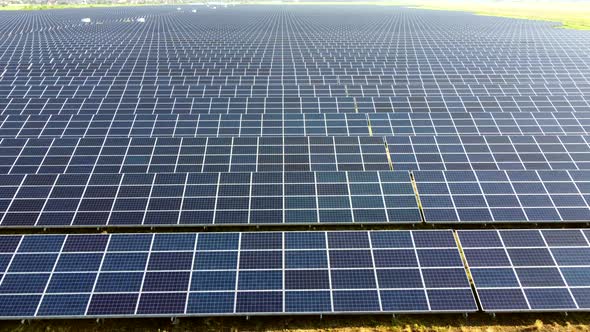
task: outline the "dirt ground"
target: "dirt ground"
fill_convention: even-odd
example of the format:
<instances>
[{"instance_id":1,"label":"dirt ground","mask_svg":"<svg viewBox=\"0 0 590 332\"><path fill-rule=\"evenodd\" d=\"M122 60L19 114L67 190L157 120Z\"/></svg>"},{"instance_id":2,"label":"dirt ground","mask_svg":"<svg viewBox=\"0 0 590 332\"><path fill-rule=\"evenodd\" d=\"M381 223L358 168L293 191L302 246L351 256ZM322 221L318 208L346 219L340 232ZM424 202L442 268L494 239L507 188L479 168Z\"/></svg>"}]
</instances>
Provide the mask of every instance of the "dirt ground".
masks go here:
<instances>
[{"instance_id":1,"label":"dirt ground","mask_svg":"<svg viewBox=\"0 0 590 332\"><path fill-rule=\"evenodd\" d=\"M98 322L94 320L47 320L26 322L14 321L0 321L0 331L43 331L47 332L102 331L171 331L221 331L225 332L252 331L332 332L407 331L425 331L496 332L523 331L590 331L590 313L560 314L504 314L493 317L487 314L478 313L466 316L449 314L445 315L403 315L394 317L385 315L375 316L320 316L274 317L262 317L202 318L181 318L174 322L169 319L111 319Z\"/></svg>"}]
</instances>

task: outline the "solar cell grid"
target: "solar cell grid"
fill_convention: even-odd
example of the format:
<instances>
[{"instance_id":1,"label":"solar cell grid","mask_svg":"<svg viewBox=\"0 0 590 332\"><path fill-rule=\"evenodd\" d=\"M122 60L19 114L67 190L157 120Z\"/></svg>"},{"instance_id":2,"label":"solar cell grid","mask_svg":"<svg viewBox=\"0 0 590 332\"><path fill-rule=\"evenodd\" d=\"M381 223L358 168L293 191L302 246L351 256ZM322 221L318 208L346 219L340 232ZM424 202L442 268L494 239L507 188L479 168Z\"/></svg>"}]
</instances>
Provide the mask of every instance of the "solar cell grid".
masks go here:
<instances>
[{"instance_id":1,"label":"solar cell grid","mask_svg":"<svg viewBox=\"0 0 590 332\"><path fill-rule=\"evenodd\" d=\"M85 235L46 235L2 236L3 254L10 261L3 269L4 275L0 283L0 301L4 318L59 317L224 315L229 314L301 313L390 312L470 312L477 309L452 232L448 231L381 231L363 232L346 232L200 233ZM6 310L15 302L18 310Z\"/></svg>"},{"instance_id":2,"label":"solar cell grid","mask_svg":"<svg viewBox=\"0 0 590 332\"><path fill-rule=\"evenodd\" d=\"M370 136L413 135L557 135L569 134L587 135L590 122L588 113L561 112L557 113L435 113L323 114L221 114L217 115L195 114L110 114L87 114L39 115L26 113L22 115L6 115L0 117L0 138L7 138L112 137L219 137L280 136Z\"/></svg>"},{"instance_id":3,"label":"solar cell grid","mask_svg":"<svg viewBox=\"0 0 590 332\"><path fill-rule=\"evenodd\" d=\"M424 113L439 114L447 113L456 114L474 113L491 114L505 113L528 114L581 112L588 110L588 96L542 97L538 102L528 96L521 100L516 97L507 97L507 103L496 96L489 102L482 97L472 96L472 91L468 96L446 97L423 97L407 97L403 96L381 97L317 96L301 97L297 96L288 98L296 101L291 103L280 97L285 91L278 90L276 97L266 97L266 91L259 95L233 95L233 91L239 87L229 88L232 94L228 96L202 96L198 95L158 96L111 96L97 93L90 96L70 96L44 95L37 97L9 95L1 100L4 106L0 109L2 115L24 115L31 114L47 115L98 114L147 115L151 114L164 115L170 114L183 115L227 115L231 114L252 115L278 115L282 114L297 115L330 114L352 115L356 113L373 114L420 114ZM103 90L115 89L121 91L131 90L125 85L105 85ZM407 87L391 87L392 91L403 91ZM154 86L154 90L159 91L166 90L159 86ZM541 97L549 92L536 91ZM310 89L318 89L317 85L311 85ZM334 92L337 87L326 87ZM532 91L521 94L535 93ZM98 91L96 85L93 91ZM78 87L77 91L84 90Z\"/></svg>"},{"instance_id":4,"label":"solar cell grid","mask_svg":"<svg viewBox=\"0 0 590 332\"><path fill-rule=\"evenodd\" d=\"M589 176L586 171L436 171L416 171L414 175L425 220L428 223L456 223L460 222L473 223L512 222L516 223L527 222L582 222L590 219L590 211L586 186Z\"/></svg>"},{"instance_id":5,"label":"solar cell grid","mask_svg":"<svg viewBox=\"0 0 590 332\"><path fill-rule=\"evenodd\" d=\"M0 118L0 227L125 227L296 224L525 223L590 221L590 90L587 34L552 27L553 23L437 12L397 7L347 6L243 6L216 9L160 6L77 10L0 12ZM452 231L392 231L97 234L68 234L0 236L0 318L173 316L329 313L472 312L478 308ZM589 310L590 248L587 230L543 230L462 231L458 232L483 311Z\"/></svg>"},{"instance_id":6,"label":"solar cell grid","mask_svg":"<svg viewBox=\"0 0 590 332\"><path fill-rule=\"evenodd\" d=\"M590 247L588 240L588 231L580 229L547 229L543 230L457 231L483 310L491 312L512 311L587 311L589 304L587 300L589 283Z\"/></svg>"},{"instance_id":7,"label":"solar cell grid","mask_svg":"<svg viewBox=\"0 0 590 332\"><path fill-rule=\"evenodd\" d=\"M450 170L471 169L480 170L547 169L564 170L587 169L590 165L590 146L586 136L524 136L451 136L321 137L179 138L162 137L158 138L109 138L1 139L0 146L2 155L0 171L5 174L50 173L120 173L157 172L306 171L384 170L391 168L405 170Z\"/></svg>"},{"instance_id":8,"label":"solar cell grid","mask_svg":"<svg viewBox=\"0 0 590 332\"><path fill-rule=\"evenodd\" d=\"M425 170L515 170L519 169L534 170L550 170L585 169L589 168L590 147L587 143L587 136L521 136L439 136L425 137L419 136L397 137L385 137L394 169Z\"/></svg>"},{"instance_id":9,"label":"solar cell grid","mask_svg":"<svg viewBox=\"0 0 590 332\"><path fill-rule=\"evenodd\" d=\"M388 170L390 168L383 140L378 137L254 137L250 138L96 138L48 139L7 139L0 142L4 174L52 173L86 173L191 172L298 171Z\"/></svg>"},{"instance_id":10,"label":"solar cell grid","mask_svg":"<svg viewBox=\"0 0 590 332\"><path fill-rule=\"evenodd\" d=\"M1 226L10 227L39 226L108 226L242 224L376 223L420 223L421 217L408 172L317 172L203 173L113 174L3 175L2 195L3 211Z\"/></svg>"}]
</instances>

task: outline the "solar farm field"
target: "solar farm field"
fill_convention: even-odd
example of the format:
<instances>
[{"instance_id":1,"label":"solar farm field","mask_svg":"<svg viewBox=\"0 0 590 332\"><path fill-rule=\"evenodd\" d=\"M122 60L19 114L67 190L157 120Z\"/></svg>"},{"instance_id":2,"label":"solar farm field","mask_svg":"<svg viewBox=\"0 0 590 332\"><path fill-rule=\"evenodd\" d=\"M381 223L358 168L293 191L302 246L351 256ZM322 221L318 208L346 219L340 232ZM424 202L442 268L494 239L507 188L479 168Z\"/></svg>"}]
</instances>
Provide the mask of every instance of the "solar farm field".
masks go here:
<instances>
[{"instance_id":1,"label":"solar farm field","mask_svg":"<svg viewBox=\"0 0 590 332\"><path fill-rule=\"evenodd\" d=\"M302 315L359 315L359 322L374 314L420 314L413 324L454 315L521 314L525 325L540 314L573 313L582 327L590 310L590 97L590 32L555 28L554 23L398 7L358 6L198 6L180 5L0 12L0 319L10 321L46 319L174 318L229 319L256 316L280 316L287 320Z\"/></svg>"}]
</instances>

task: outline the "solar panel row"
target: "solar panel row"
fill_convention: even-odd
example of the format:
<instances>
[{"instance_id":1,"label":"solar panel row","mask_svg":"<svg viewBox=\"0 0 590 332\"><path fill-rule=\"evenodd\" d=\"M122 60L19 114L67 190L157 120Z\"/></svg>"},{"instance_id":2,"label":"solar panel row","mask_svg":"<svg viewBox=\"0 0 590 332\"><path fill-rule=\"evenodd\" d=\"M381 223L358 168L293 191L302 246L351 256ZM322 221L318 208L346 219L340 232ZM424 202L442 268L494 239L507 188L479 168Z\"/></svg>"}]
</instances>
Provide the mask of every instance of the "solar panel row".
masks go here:
<instances>
[{"instance_id":1,"label":"solar panel row","mask_svg":"<svg viewBox=\"0 0 590 332\"><path fill-rule=\"evenodd\" d=\"M214 224L237 225L249 224L376 223L419 223L421 219L409 172L259 172L255 173L186 173L110 174L10 175L2 177L2 212L1 226L12 227L35 226L101 226L207 225Z\"/></svg>"},{"instance_id":2,"label":"solar panel row","mask_svg":"<svg viewBox=\"0 0 590 332\"><path fill-rule=\"evenodd\" d=\"M590 136L533 136L522 135L518 136L430 136L383 137L387 145L393 169L424 170L516 170L520 169L533 170L563 170L586 169L590 168Z\"/></svg>"},{"instance_id":3,"label":"solar panel row","mask_svg":"<svg viewBox=\"0 0 590 332\"><path fill-rule=\"evenodd\" d=\"M412 173L415 179L425 221L431 223L511 222L516 223L535 222L585 222L590 220L590 210L588 202L590 202L590 175L585 171L477 171L447 171L439 172L419 171Z\"/></svg>"},{"instance_id":4,"label":"solar panel row","mask_svg":"<svg viewBox=\"0 0 590 332\"><path fill-rule=\"evenodd\" d=\"M0 227L160 226L377 223L488 223L587 222L590 218L590 89L587 33L552 28L550 23L388 7L252 6L192 12L180 7L151 7L50 11L0 12L0 189ZM484 311L589 310L588 230L504 230L500 231L422 231L124 234L12 235L0 236L0 318L225 315L324 313L472 312L477 310L469 279L473 282ZM455 237L460 239L469 270L468 278ZM89 24L79 18L91 16Z\"/></svg>"},{"instance_id":5,"label":"solar panel row","mask_svg":"<svg viewBox=\"0 0 590 332\"><path fill-rule=\"evenodd\" d=\"M2 236L0 252L1 267L0 306L4 318L130 316L256 314L281 313L410 312L468 312L477 310L452 231L405 231L333 232L214 233L29 235ZM586 230L548 230L478 230L457 232L483 310L488 312L532 310L572 311L588 309L590 233Z\"/></svg>"},{"instance_id":6,"label":"solar panel row","mask_svg":"<svg viewBox=\"0 0 590 332\"><path fill-rule=\"evenodd\" d=\"M170 92L162 96L152 96L144 97L136 95L126 96L119 95L111 96L106 94L109 88L121 94L128 89L125 84L120 86L106 84L103 88L104 93L85 97L59 97L61 86L50 95L42 95L37 98L27 98L16 96L6 97L11 94L12 86L2 92L0 114L5 115L40 114L122 114L126 115L133 114L242 114L246 115L267 114L303 114L398 113L402 114L411 113L486 113L563 113L588 111L590 97L576 95L559 97L554 101L542 96L537 101L531 97L508 97L504 100L489 95L489 102L479 95L487 95L486 89L473 95L475 88L469 88L469 96L440 97L443 93L437 90L433 94L426 90L421 92L419 87L396 87L396 91L410 90L418 96L405 93L400 96L389 97L369 96L373 94L379 95L380 91L367 91L367 96L350 97L346 96L333 97L329 95L319 96L299 97L300 92L296 91L294 96L284 97L284 92L280 85L275 97L266 97L268 86L264 85L262 91L257 95L249 92L243 96L234 97L234 92L238 87L228 87L232 95L222 96L217 87L211 94L201 97L202 93L187 98L187 91L174 98L170 96ZM516 95L551 95L552 91L518 91ZM72 86L72 91L80 91L80 87ZM45 86L39 86L43 91L47 91ZM422 97L431 95L435 97ZM89 89L97 89L93 86Z\"/></svg>"},{"instance_id":7,"label":"solar panel row","mask_svg":"<svg viewBox=\"0 0 590 332\"><path fill-rule=\"evenodd\" d=\"M255 171L311 171L390 170L384 140L378 137L308 137L224 138L157 138L96 138L4 140L0 141L0 173L8 174L47 173L90 173L204 171L202 172Z\"/></svg>"},{"instance_id":8,"label":"solar panel row","mask_svg":"<svg viewBox=\"0 0 590 332\"><path fill-rule=\"evenodd\" d=\"M575 113L571 112L555 113L400 113L358 114L354 113L334 114L220 114L216 115L192 114L145 114L123 115L106 114L78 115L37 115L33 114L0 116L0 138L107 137L196 137L293 136L378 136L403 135L583 135L590 133L590 113Z\"/></svg>"},{"instance_id":9,"label":"solar panel row","mask_svg":"<svg viewBox=\"0 0 590 332\"><path fill-rule=\"evenodd\" d=\"M454 136L318 137L281 137L201 138L132 138L122 137L34 139L1 139L0 144L0 174L89 173L188 172L303 171L363 171L396 169L407 170L509 170L527 169L532 170L565 170L590 169L590 144L587 136Z\"/></svg>"},{"instance_id":10,"label":"solar panel row","mask_svg":"<svg viewBox=\"0 0 590 332\"><path fill-rule=\"evenodd\" d=\"M365 232L187 233L64 235L17 235L0 237L0 314L1 318L60 317L224 315L230 314L315 313L408 312L471 312L477 309L452 231L373 231Z\"/></svg>"},{"instance_id":11,"label":"solar panel row","mask_svg":"<svg viewBox=\"0 0 590 332\"><path fill-rule=\"evenodd\" d=\"M415 171L411 174L404 171L366 172L304 172L204 173L112 174L4 175L0 186L2 211L0 227L43 226L108 226L203 225L353 223L422 223L421 210L426 223L584 222L590 219L590 174L586 171ZM416 191L413 187L411 175L415 181Z\"/></svg>"}]
</instances>

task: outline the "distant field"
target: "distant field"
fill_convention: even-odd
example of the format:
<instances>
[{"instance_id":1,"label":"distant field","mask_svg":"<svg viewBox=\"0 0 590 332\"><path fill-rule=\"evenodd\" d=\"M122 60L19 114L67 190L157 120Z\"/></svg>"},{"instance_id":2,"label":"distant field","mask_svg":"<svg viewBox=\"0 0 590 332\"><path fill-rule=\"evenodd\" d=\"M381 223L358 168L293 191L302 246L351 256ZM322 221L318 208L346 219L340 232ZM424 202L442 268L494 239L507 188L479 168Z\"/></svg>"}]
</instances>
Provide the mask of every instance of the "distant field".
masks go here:
<instances>
[{"instance_id":1,"label":"distant field","mask_svg":"<svg viewBox=\"0 0 590 332\"><path fill-rule=\"evenodd\" d=\"M136 6L146 6L143 4L70 4L48 5L24 4L16 4L14 5L9 5L1 7L0 6L0 10L40 10L55 9L78 8L96 8L113 7ZM156 3L151 5L157 5Z\"/></svg>"},{"instance_id":2,"label":"distant field","mask_svg":"<svg viewBox=\"0 0 590 332\"><path fill-rule=\"evenodd\" d=\"M439 1L433 0L395 0L389 1L353 1L349 2L337 1L309 1L289 2L290 5L382 5L407 6L425 9L442 10L465 11L483 15L559 22L562 23L564 28L584 30L590 30L590 2L577 1L562 1L542 2L527 0L516 2L483 0L477 1L457 0L443 0ZM275 1L257 1L250 4L283 4L283 3Z\"/></svg>"},{"instance_id":3,"label":"distant field","mask_svg":"<svg viewBox=\"0 0 590 332\"><path fill-rule=\"evenodd\" d=\"M583 30L590 30L590 2L572 1L539 2L528 0L519 2L501 1L468 1L462 0L458 1L444 0L440 1L428 0L396 0L374 1L308 1L284 2L272 1L247 1L246 4L286 5L360 5L407 6L425 9L440 10L465 11L483 15L561 22L564 28ZM0 8L0 10L32 10L80 8L127 6L138 6L142 4L95 4L89 5L73 4L71 5L10 5Z\"/></svg>"},{"instance_id":4,"label":"distant field","mask_svg":"<svg viewBox=\"0 0 590 332\"><path fill-rule=\"evenodd\" d=\"M539 20L561 22L564 28L586 30L590 30L590 3L586 2L557 1L553 2L534 2L530 1L516 2L476 1L416 1L418 8L442 10L465 11L473 12L477 14L506 17Z\"/></svg>"}]
</instances>

